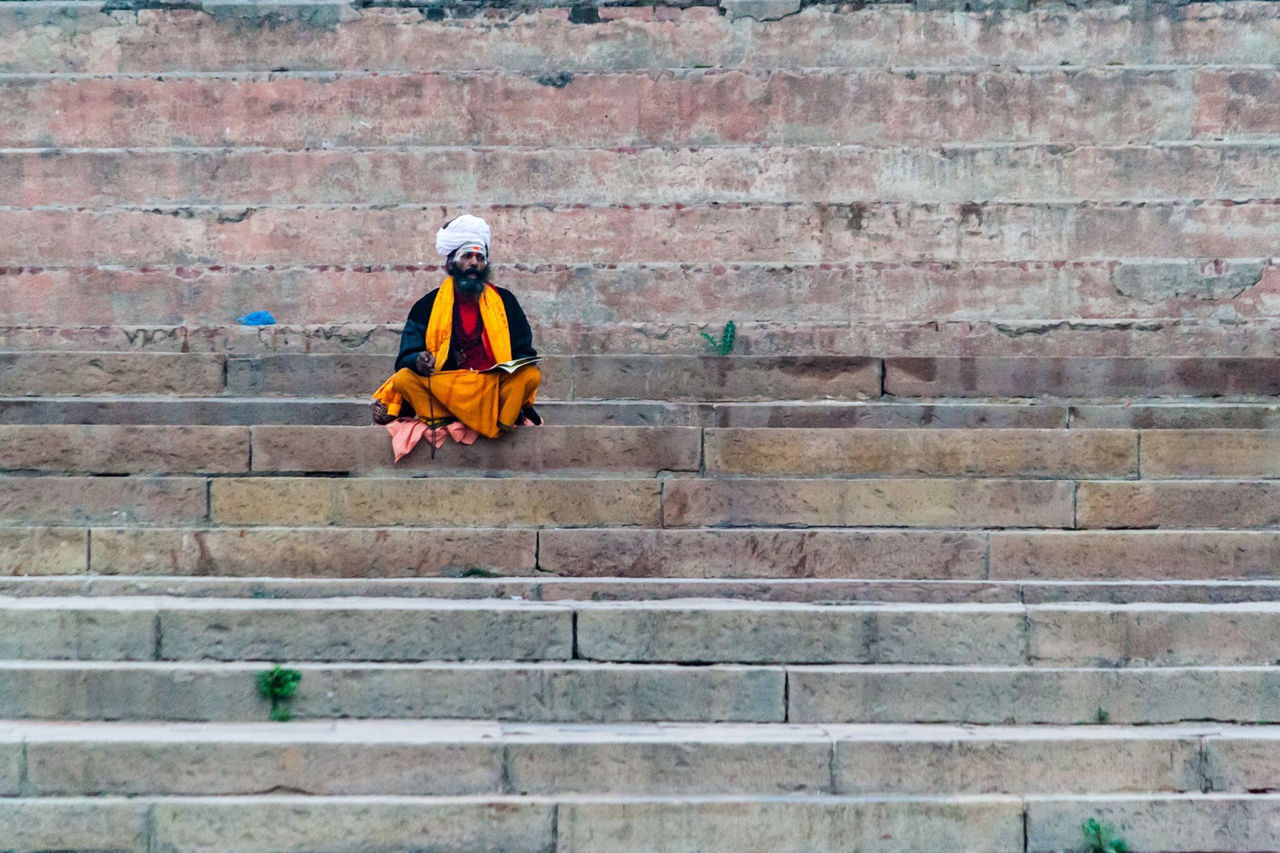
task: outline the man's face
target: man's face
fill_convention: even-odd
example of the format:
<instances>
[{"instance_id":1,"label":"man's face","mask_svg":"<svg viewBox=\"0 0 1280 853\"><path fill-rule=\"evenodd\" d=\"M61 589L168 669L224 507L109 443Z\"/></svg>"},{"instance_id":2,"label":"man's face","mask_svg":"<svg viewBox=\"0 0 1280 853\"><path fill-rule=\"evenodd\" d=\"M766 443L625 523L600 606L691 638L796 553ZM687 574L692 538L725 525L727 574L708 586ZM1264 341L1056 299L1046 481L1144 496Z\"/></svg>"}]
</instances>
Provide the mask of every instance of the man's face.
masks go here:
<instances>
[{"instance_id":1,"label":"man's face","mask_svg":"<svg viewBox=\"0 0 1280 853\"><path fill-rule=\"evenodd\" d=\"M475 252L465 252L454 257L447 265L447 270L454 279L455 286L464 294L473 295L480 293L488 277L489 268L485 256Z\"/></svg>"}]
</instances>

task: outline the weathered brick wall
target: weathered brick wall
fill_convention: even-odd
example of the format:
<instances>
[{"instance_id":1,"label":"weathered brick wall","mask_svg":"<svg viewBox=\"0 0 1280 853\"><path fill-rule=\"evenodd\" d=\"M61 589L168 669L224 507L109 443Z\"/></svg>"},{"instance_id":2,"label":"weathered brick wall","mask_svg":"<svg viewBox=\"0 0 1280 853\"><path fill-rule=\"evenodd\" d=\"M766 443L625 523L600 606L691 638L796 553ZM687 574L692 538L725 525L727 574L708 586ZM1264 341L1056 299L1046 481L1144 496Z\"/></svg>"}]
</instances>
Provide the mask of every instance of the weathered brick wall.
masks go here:
<instances>
[{"instance_id":1,"label":"weathered brick wall","mask_svg":"<svg viewBox=\"0 0 1280 853\"><path fill-rule=\"evenodd\" d=\"M743 352L1275 355L1280 305L1280 157L1280 3L987 4L808 6L797 12L770 3L544 8L368 6L320 3L38 3L0 3L0 344L79 339L110 345L118 328L185 326L212 340L241 313L268 308L287 326L352 327L399 323L411 301L442 278L432 244L438 224L462 210L492 220L501 280L521 294L550 350L571 351L699 351L698 326L737 320ZM129 336L131 342L195 340L195 333ZM393 336L358 333L345 340L385 342Z\"/></svg>"}]
</instances>

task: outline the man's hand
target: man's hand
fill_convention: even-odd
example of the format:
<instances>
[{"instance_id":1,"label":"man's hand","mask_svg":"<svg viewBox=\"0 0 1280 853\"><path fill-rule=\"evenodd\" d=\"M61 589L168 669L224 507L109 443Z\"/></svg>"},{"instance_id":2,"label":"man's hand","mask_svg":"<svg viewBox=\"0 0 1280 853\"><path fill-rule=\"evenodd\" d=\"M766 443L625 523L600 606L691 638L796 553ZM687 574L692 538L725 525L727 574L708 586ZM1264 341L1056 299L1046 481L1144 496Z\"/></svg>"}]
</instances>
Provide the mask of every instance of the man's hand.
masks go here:
<instances>
[{"instance_id":1,"label":"man's hand","mask_svg":"<svg viewBox=\"0 0 1280 853\"><path fill-rule=\"evenodd\" d=\"M436 365L435 358L429 353L424 351L418 354L412 368L415 373L422 376L429 376L435 371Z\"/></svg>"}]
</instances>

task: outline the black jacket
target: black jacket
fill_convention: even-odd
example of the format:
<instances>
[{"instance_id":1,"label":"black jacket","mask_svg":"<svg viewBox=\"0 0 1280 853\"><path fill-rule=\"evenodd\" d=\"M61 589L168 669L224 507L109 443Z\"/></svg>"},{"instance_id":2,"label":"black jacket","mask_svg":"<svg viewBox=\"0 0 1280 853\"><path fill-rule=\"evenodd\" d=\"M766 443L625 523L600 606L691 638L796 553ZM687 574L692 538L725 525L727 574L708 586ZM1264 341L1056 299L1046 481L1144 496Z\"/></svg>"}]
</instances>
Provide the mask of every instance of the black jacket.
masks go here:
<instances>
[{"instance_id":1,"label":"black jacket","mask_svg":"<svg viewBox=\"0 0 1280 853\"><path fill-rule=\"evenodd\" d=\"M425 351L425 334L439 287L418 300L411 309L402 332L399 352L395 364L395 370L413 366L418 354ZM512 359L538 355L532 345L532 331L525 315L514 295L506 289L494 286L503 301L511 336ZM445 364L437 367L442 370L457 369L457 358L452 347Z\"/></svg>"}]
</instances>

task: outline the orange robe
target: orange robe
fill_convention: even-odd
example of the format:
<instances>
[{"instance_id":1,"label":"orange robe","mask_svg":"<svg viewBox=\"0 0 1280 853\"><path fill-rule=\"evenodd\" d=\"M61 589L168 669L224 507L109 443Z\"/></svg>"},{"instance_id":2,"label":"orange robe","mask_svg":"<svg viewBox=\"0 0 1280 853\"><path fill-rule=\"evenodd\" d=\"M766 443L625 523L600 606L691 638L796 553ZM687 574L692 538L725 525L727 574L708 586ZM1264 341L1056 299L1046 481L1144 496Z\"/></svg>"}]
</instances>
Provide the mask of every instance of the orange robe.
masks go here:
<instances>
[{"instance_id":1,"label":"orange robe","mask_svg":"<svg viewBox=\"0 0 1280 853\"><path fill-rule=\"evenodd\" d=\"M541 375L536 365L526 365L509 374L504 371L479 372L472 370L438 370L429 376L420 376L408 368L399 369L372 396L387 406L388 415L399 416L407 399L417 417L434 429L455 419L485 437L494 438L517 425L521 408L534 402ZM425 349L433 355L437 365L444 365L449 357L454 311L453 281L449 277L442 285L435 299L425 334ZM510 331L502 299L494 288L486 286L479 299L480 317L496 361L501 363L512 360Z\"/></svg>"}]
</instances>

